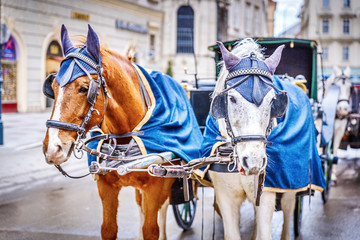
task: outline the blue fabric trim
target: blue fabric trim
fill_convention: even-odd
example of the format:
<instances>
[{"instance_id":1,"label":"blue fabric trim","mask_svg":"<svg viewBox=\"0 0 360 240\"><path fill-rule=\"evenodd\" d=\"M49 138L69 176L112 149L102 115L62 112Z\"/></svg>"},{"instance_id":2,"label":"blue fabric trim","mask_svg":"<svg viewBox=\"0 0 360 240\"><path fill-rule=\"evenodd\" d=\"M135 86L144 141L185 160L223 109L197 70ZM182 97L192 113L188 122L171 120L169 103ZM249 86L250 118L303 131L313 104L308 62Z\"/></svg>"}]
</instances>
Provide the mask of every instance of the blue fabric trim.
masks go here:
<instances>
[{"instance_id":1,"label":"blue fabric trim","mask_svg":"<svg viewBox=\"0 0 360 240\"><path fill-rule=\"evenodd\" d=\"M254 76L251 75L248 79L238 86L234 88L237 91L248 101L251 103L255 103L252 96L254 83ZM249 58L245 58L240 61L237 65L232 68L230 72L232 72L241 69L247 68L251 68L252 66L252 60ZM264 98L268 92L273 88L262 81L260 79L260 87L262 94ZM227 81L226 85L232 86L247 76L243 76L239 77L236 77ZM255 67L264 70L269 71L268 67L266 65L263 61L259 60L257 60L258 67ZM267 81L271 82L271 79Z\"/></svg>"},{"instance_id":2,"label":"blue fabric trim","mask_svg":"<svg viewBox=\"0 0 360 240\"><path fill-rule=\"evenodd\" d=\"M139 66L138 67L146 77L156 101L156 104L151 117L141 128L140 130L144 132L144 136L139 136L145 146L147 153L156 153L170 151L174 153L187 162L193 159L200 158L200 149L203 138L192 107L186 92L182 86L172 78L157 71L153 71L149 74L146 70ZM93 141L87 146L96 149L99 141ZM92 161L96 161L96 157L88 155L89 165ZM92 137L98 133L91 133Z\"/></svg>"},{"instance_id":3,"label":"blue fabric trim","mask_svg":"<svg viewBox=\"0 0 360 240\"><path fill-rule=\"evenodd\" d=\"M56 79L59 85L65 86L66 85L72 82L76 79L82 76L87 75L75 62L72 58L62 62L62 63L59 70L56 75ZM73 49L67 53L67 55L72 52L78 52L90 58L96 63L98 63L92 56L87 53L86 48L75 48ZM79 59L77 59L84 68L91 74L98 74L96 70L89 65L83 61ZM65 83L61 84L63 81L65 81ZM65 78L67 79L62 79Z\"/></svg>"},{"instance_id":4,"label":"blue fabric trim","mask_svg":"<svg viewBox=\"0 0 360 240\"><path fill-rule=\"evenodd\" d=\"M193 109L186 92L182 86L172 78L169 76L157 71L153 71L149 74L142 67L138 66L146 78L150 86L156 101L156 105L151 117L140 130L144 131L144 135L139 137L143 142L148 153L153 153L167 151L173 152L187 162L200 157L200 149L203 138L197 121Z\"/></svg>"}]
</instances>

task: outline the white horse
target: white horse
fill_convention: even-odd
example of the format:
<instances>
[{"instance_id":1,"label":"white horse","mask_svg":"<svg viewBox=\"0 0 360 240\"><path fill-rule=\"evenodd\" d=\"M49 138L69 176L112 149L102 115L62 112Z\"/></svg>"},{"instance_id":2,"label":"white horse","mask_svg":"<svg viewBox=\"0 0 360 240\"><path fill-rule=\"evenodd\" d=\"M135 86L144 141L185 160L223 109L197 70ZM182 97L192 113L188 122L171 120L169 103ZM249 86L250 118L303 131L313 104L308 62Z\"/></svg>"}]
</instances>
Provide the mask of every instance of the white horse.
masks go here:
<instances>
[{"instance_id":1,"label":"white horse","mask_svg":"<svg viewBox=\"0 0 360 240\"><path fill-rule=\"evenodd\" d=\"M329 87L333 84L339 86L340 90L338 101L336 108L336 117L334 125L333 148L333 154L337 157L337 152L339 148L341 140L345 132L348 119L347 117L350 111L351 111L351 107L349 103L351 94L351 79L350 81L351 70L349 66L343 71L338 67L334 65L333 74L326 80L325 93L325 97ZM336 165L334 163L332 173L332 179L335 184L337 180L336 175Z\"/></svg>"},{"instance_id":2,"label":"white horse","mask_svg":"<svg viewBox=\"0 0 360 240\"><path fill-rule=\"evenodd\" d=\"M276 193L272 192L263 192L261 196L259 206L255 205L257 183L256 179L260 173L264 172L267 164L266 145L261 137L269 134L268 126L271 120L271 107L275 97L275 93L273 88L264 96L262 102L257 106L244 98L239 92L233 88L227 91L227 117L228 123L222 118L218 119L219 128L222 135L229 139L235 136L253 136L253 139L249 139L244 141L238 141L233 147L234 153L238 168L238 172L234 173L225 173L208 171L215 190L216 200L222 216L224 228L224 235L225 239L241 239L240 234L240 208L242 203L247 199L254 204L255 212L255 224L252 239L271 239L272 227L272 217L275 209L276 197ZM258 44L251 39L246 39L241 42L230 52L220 43L219 44L224 61L222 69L213 95L213 104L216 97L219 93L224 92L226 79L233 69L240 61L243 58L249 57L251 53L255 54L257 59L263 60L272 75L280 61L282 51L285 46L279 46L270 57L264 60L262 50ZM294 211L296 196L296 192L284 192L281 202L284 218L282 239L290 239L290 221ZM231 127L231 133L229 133L229 124Z\"/></svg>"}]
</instances>

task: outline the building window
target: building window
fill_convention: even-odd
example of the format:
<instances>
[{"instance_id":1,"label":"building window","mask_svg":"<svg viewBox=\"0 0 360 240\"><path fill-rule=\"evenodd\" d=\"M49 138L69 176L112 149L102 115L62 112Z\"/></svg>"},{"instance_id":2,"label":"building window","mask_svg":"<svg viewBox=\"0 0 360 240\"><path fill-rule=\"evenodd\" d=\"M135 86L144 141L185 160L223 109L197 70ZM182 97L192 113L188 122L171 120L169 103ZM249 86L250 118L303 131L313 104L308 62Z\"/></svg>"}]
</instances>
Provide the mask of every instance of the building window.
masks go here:
<instances>
[{"instance_id":1,"label":"building window","mask_svg":"<svg viewBox=\"0 0 360 240\"><path fill-rule=\"evenodd\" d=\"M323 0L322 3L322 7L325 8L330 8L330 0Z\"/></svg>"},{"instance_id":2,"label":"building window","mask_svg":"<svg viewBox=\"0 0 360 240\"><path fill-rule=\"evenodd\" d=\"M235 29L239 29L240 27L240 19L241 15L240 13L241 7L240 0L236 0L235 2L233 11L234 15L233 20L234 18L234 27Z\"/></svg>"},{"instance_id":3,"label":"building window","mask_svg":"<svg viewBox=\"0 0 360 240\"><path fill-rule=\"evenodd\" d=\"M329 19L322 19L322 33L326 33L325 34L329 33Z\"/></svg>"},{"instance_id":4,"label":"building window","mask_svg":"<svg viewBox=\"0 0 360 240\"><path fill-rule=\"evenodd\" d=\"M150 39L149 54L149 58L152 60L156 59L155 58L155 36L154 34L150 34Z\"/></svg>"},{"instance_id":5,"label":"building window","mask_svg":"<svg viewBox=\"0 0 360 240\"><path fill-rule=\"evenodd\" d=\"M350 32L350 20L345 18L344 20L343 18L343 33L345 34L349 34Z\"/></svg>"},{"instance_id":6,"label":"building window","mask_svg":"<svg viewBox=\"0 0 360 240\"><path fill-rule=\"evenodd\" d=\"M251 31L252 24L250 23L252 23L251 14L251 5L247 3L246 6L246 10L244 11L246 11L245 15L246 13L245 19L246 17L245 22L245 29L246 33L250 33Z\"/></svg>"},{"instance_id":7,"label":"building window","mask_svg":"<svg viewBox=\"0 0 360 240\"><path fill-rule=\"evenodd\" d=\"M328 46L323 46L322 49L322 58L325 62L326 61L329 59L329 51Z\"/></svg>"},{"instance_id":8,"label":"building window","mask_svg":"<svg viewBox=\"0 0 360 240\"><path fill-rule=\"evenodd\" d=\"M177 18L177 53L193 53L194 51L193 47L194 25L194 13L193 9L189 6L183 6L178 9Z\"/></svg>"},{"instance_id":9,"label":"building window","mask_svg":"<svg viewBox=\"0 0 360 240\"><path fill-rule=\"evenodd\" d=\"M349 46L343 46L342 49L342 60L344 61L348 61L349 59Z\"/></svg>"},{"instance_id":10,"label":"building window","mask_svg":"<svg viewBox=\"0 0 360 240\"><path fill-rule=\"evenodd\" d=\"M255 35L259 35L260 34L259 31L261 22L260 19L259 8L257 7L255 7L254 14L254 33Z\"/></svg>"},{"instance_id":11,"label":"building window","mask_svg":"<svg viewBox=\"0 0 360 240\"><path fill-rule=\"evenodd\" d=\"M350 0L343 0L343 7L346 8L350 8Z\"/></svg>"}]
</instances>

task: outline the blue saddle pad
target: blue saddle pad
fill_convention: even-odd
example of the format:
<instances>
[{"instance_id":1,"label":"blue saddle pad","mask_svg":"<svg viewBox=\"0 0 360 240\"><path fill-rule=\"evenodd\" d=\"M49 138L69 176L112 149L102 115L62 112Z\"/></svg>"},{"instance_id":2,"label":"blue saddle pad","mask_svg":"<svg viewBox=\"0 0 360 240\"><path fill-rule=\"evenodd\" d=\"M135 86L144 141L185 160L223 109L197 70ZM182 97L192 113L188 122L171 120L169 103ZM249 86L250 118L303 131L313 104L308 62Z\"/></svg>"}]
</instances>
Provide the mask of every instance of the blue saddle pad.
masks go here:
<instances>
[{"instance_id":1,"label":"blue saddle pad","mask_svg":"<svg viewBox=\"0 0 360 240\"><path fill-rule=\"evenodd\" d=\"M156 153L168 151L172 152L182 159L187 162L193 159L200 158L200 149L203 138L197 121L193 109L186 92L181 85L169 76L157 71L148 72L143 68L137 65L134 67L138 69L139 76L142 80L151 100L151 106L148 110L144 118L134 131L142 131L145 133L140 136L133 136L143 154L152 153ZM98 142L94 141L90 146L96 150ZM89 156L89 165L92 161L96 161L96 157Z\"/></svg>"}]
</instances>

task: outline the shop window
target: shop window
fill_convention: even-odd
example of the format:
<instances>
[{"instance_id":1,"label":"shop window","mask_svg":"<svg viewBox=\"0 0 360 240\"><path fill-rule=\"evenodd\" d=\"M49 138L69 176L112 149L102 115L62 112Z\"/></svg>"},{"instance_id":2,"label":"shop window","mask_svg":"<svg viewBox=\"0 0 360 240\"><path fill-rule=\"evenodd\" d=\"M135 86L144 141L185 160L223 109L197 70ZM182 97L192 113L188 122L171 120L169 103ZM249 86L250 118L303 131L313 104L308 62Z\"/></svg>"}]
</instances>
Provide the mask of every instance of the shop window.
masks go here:
<instances>
[{"instance_id":1,"label":"shop window","mask_svg":"<svg viewBox=\"0 0 360 240\"><path fill-rule=\"evenodd\" d=\"M177 18L177 53L193 53L194 51L193 45L194 43L194 13L193 9L189 6L183 6L178 9Z\"/></svg>"},{"instance_id":2,"label":"shop window","mask_svg":"<svg viewBox=\"0 0 360 240\"><path fill-rule=\"evenodd\" d=\"M1 97L2 101L3 112L17 112L17 95L16 91L17 87L17 63L15 43L15 40L11 35L9 39L2 47L1 56L1 72L3 81L2 88L2 93Z\"/></svg>"},{"instance_id":3,"label":"shop window","mask_svg":"<svg viewBox=\"0 0 360 240\"><path fill-rule=\"evenodd\" d=\"M52 73L56 73L59 69L60 68L60 64L63 59L62 49L60 45L57 41L53 40L49 45L48 50L47 48L46 67L46 76L47 76ZM46 107L52 107L54 102L54 100L49 98L46 98Z\"/></svg>"}]
</instances>

